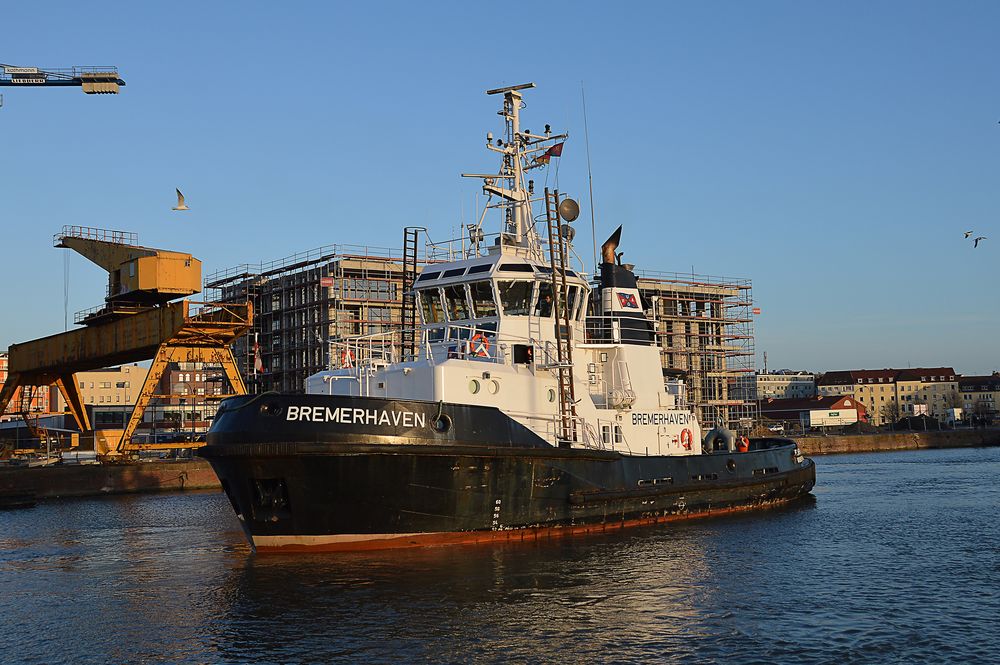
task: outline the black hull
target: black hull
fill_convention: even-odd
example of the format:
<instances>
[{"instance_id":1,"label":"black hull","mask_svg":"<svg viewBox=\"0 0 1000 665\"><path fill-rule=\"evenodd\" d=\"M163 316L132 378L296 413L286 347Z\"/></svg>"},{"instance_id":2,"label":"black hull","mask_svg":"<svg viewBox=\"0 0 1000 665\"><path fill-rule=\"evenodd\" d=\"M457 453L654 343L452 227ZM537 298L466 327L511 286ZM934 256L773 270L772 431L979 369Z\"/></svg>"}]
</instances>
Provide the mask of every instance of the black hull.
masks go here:
<instances>
[{"instance_id":1,"label":"black hull","mask_svg":"<svg viewBox=\"0 0 1000 665\"><path fill-rule=\"evenodd\" d=\"M523 434L515 427L499 428L482 441L463 441L460 433L416 442L413 436L366 435L323 426L323 435L306 442L282 428L246 430L259 416L249 412L227 420L221 417L200 454L210 460L253 545L260 550L351 550L530 538L591 532L785 503L809 492L816 481L813 462L801 459L794 443L777 440L757 441L750 452L686 456L634 456L599 450L556 448L529 438L529 446L516 445ZM455 432L464 418L508 418L494 409L405 402L414 409L425 407L452 414ZM300 403L303 398L279 397L268 408L289 400ZM319 397L329 402L343 399Z\"/></svg>"}]
</instances>

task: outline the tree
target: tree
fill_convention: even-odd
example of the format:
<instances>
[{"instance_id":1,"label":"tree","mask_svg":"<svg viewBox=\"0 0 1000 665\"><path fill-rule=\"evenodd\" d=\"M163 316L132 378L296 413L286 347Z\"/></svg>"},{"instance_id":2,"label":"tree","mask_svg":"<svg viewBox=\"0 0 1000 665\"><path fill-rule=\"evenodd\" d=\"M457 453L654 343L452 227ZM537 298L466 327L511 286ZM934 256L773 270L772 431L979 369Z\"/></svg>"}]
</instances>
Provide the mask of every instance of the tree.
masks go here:
<instances>
[{"instance_id":1,"label":"tree","mask_svg":"<svg viewBox=\"0 0 1000 665\"><path fill-rule=\"evenodd\" d=\"M900 418L900 405L895 401L890 401L880 407L879 414L883 422L888 422L893 426Z\"/></svg>"},{"instance_id":2,"label":"tree","mask_svg":"<svg viewBox=\"0 0 1000 665\"><path fill-rule=\"evenodd\" d=\"M946 407L951 408L963 408L963 401L960 394L956 391L953 391L945 396L945 403Z\"/></svg>"}]
</instances>

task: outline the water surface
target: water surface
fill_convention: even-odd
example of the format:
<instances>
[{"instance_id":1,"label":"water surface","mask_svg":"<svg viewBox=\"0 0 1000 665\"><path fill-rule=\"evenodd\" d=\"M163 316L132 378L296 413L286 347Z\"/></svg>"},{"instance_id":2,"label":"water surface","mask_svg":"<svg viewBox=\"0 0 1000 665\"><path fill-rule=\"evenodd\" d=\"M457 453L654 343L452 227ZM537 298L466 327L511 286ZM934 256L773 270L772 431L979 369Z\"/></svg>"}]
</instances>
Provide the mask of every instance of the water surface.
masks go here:
<instances>
[{"instance_id":1,"label":"water surface","mask_svg":"<svg viewBox=\"0 0 1000 665\"><path fill-rule=\"evenodd\" d=\"M1000 638L994 628L1000 613L1000 485L1000 447L819 457L815 497L786 508L756 514L700 520L609 535L543 543L450 547L387 553L253 556L224 495L213 493L134 496L44 503L30 510L0 512L0 660L4 663L259 663L395 661L493 662L890 663L1000 662Z\"/></svg>"}]
</instances>

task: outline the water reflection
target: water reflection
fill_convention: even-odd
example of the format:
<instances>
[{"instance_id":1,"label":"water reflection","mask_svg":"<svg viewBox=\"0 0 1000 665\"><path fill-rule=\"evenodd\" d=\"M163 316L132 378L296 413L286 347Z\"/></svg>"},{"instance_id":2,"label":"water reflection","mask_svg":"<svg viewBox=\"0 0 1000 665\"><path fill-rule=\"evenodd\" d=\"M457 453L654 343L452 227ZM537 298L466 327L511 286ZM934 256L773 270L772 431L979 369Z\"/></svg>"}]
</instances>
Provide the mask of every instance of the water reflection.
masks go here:
<instances>
[{"instance_id":1,"label":"water reflection","mask_svg":"<svg viewBox=\"0 0 1000 665\"><path fill-rule=\"evenodd\" d=\"M545 652L551 657L594 658L626 648L694 656L694 646L705 634L706 605L712 607L719 574L717 529L751 532L761 515L745 516L568 541L558 540L530 544L454 547L341 555L247 556L212 602L228 603L228 607L212 646L231 661L247 657L246 645L253 645L267 660L282 661L310 657L322 661L338 658L439 658L461 644L459 660L485 658L536 659ZM303 631L312 635L325 627L334 631L335 640L302 640ZM815 508L814 500L771 513L790 515ZM708 619L731 619L736 607L710 611ZM730 565L744 568L736 556Z\"/></svg>"}]
</instances>

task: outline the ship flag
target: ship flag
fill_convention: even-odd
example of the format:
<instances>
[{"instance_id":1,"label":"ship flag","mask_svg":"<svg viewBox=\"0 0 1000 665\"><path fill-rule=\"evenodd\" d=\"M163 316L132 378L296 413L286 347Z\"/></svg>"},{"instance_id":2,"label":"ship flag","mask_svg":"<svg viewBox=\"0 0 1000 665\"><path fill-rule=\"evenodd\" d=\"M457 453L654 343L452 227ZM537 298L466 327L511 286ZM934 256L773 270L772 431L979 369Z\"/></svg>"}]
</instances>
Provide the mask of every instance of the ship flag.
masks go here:
<instances>
[{"instance_id":1,"label":"ship flag","mask_svg":"<svg viewBox=\"0 0 1000 665\"><path fill-rule=\"evenodd\" d=\"M548 164L552 157L561 157L563 147L565 142L560 142L560 143L553 145L540 155L536 156L533 160L536 165Z\"/></svg>"}]
</instances>

